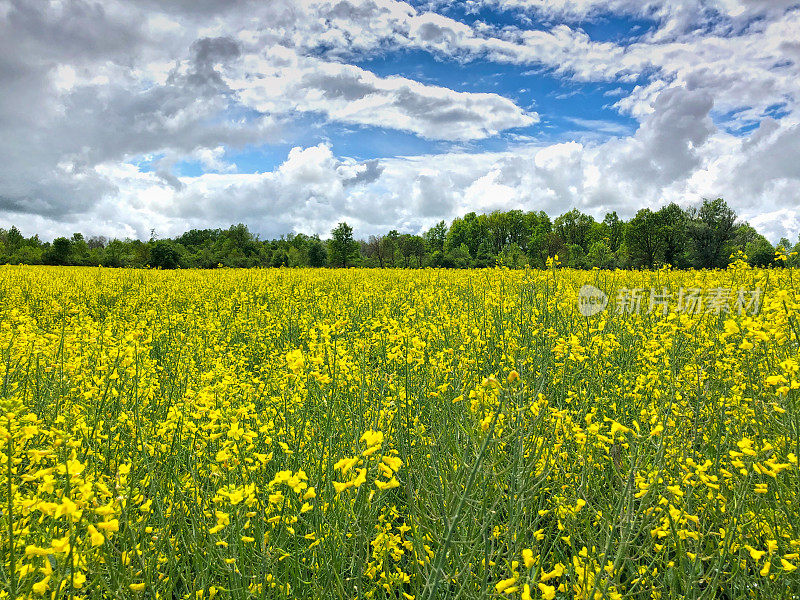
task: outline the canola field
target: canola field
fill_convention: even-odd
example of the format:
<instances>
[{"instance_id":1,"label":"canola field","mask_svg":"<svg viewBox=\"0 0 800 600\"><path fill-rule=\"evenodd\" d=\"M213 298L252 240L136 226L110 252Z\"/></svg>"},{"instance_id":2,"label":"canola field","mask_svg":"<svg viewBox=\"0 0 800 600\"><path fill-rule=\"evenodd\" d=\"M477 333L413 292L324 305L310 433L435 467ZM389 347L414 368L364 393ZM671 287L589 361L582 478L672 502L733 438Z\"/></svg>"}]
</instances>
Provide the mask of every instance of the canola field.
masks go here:
<instances>
[{"instance_id":1,"label":"canola field","mask_svg":"<svg viewBox=\"0 0 800 600\"><path fill-rule=\"evenodd\" d=\"M800 441L798 272L788 269L757 270L739 261L726 271L650 272L491 269L478 271L266 270L165 271L0 266L0 598L326 599L541 598L800 598ZM589 318L579 313L579 289L591 283L609 297L607 309Z\"/></svg>"}]
</instances>

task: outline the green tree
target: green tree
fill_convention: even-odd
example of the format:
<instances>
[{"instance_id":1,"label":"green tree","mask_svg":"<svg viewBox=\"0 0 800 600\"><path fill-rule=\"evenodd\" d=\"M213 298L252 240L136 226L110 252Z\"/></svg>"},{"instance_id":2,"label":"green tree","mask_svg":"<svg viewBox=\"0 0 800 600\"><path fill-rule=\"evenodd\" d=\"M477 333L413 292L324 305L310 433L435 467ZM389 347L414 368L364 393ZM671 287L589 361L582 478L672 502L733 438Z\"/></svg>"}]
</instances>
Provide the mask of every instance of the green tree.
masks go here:
<instances>
[{"instance_id":1,"label":"green tree","mask_svg":"<svg viewBox=\"0 0 800 600\"><path fill-rule=\"evenodd\" d=\"M518 244L514 242L511 242L504 247L502 251L498 254L497 259L498 263L509 268L520 268L526 265L527 259L526 255Z\"/></svg>"},{"instance_id":2,"label":"green tree","mask_svg":"<svg viewBox=\"0 0 800 600\"><path fill-rule=\"evenodd\" d=\"M585 253L588 249L589 245L595 241L594 236L596 223L592 217L581 212L576 209L572 209L557 218L553 224L553 228L566 246L577 245L581 247Z\"/></svg>"},{"instance_id":3,"label":"green tree","mask_svg":"<svg viewBox=\"0 0 800 600\"><path fill-rule=\"evenodd\" d=\"M740 251L745 252L745 249L748 244L755 241L759 235L756 229L746 222L742 222L736 226L733 241L732 243L734 251Z\"/></svg>"},{"instance_id":4,"label":"green tree","mask_svg":"<svg viewBox=\"0 0 800 600\"><path fill-rule=\"evenodd\" d=\"M791 259L790 253L792 252L792 246L790 241L786 237L782 237L779 241L777 246L774 248L774 252L781 252L779 253L786 256ZM788 266L794 266L795 261L791 260L786 261L779 260L775 262L777 266L785 267Z\"/></svg>"},{"instance_id":5,"label":"green tree","mask_svg":"<svg viewBox=\"0 0 800 600\"><path fill-rule=\"evenodd\" d=\"M284 248L279 248L274 250L271 256L271 266L276 268L281 267L285 267L289 266L289 256L287 252Z\"/></svg>"},{"instance_id":6,"label":"green tree","mask_svg":"<svg viewBox=\"0 0 800 600\"><path fill-rule=\"evenodd\" d=\"M663 246L663 240L660 235L661 220L658 215L646 208L638 211L635 216L627 225L625 232L625 239L628 252L633 266L640 267L652 268L661 254Z\"/></svg>"},{"instance_id":7,"label":"green tree","mask_svg":"<svg viewBox=\"0 0 800 600\"><path fill-rule=\"evenodd\" d=\"M442 266L449 268L465 268L469 266L471 257L470 258L469 250L465 243L460 246L455 248L451 248L446 251Z\"/></svg>"},{"instance_id":8,"label":"green tree","mask_svg":"<svg viewBox=\"0 0 800 600\"><path fill-rule=\"evenodd\" d=\"M408 269L412 257L416 257L417 261L417 266L421 266L425 253L425 242L422 237L409 234L404 234L399 236L398 241L398 248L400 253L404 260L405 266Z\"/></svg>"},{"instance_id":9,"label":"green tree","mask_svg":"<svg viewBox=\"0 0 800 600\"><path fill-rule=\"evenodd\" d=\"M592 244L587 255L587 259L589 267L596 267L604 269L612 268L614 265L614 254L605 240L600 240Z\"/></svg>"},{"instance_id":10,"label":"green tree","mask_svg":"<svg viewBox=\"0 0 800 600\"><path fill-rule=\"evenodd\" d=\"M125 265L125 245L123 241L116 239L106 243L101 264L105 266L114 267L121 267Z\"/></svg>"},{"instance_id":11,"label":"green tree","mask_svg":"<svg viewBox=\"0 0 800 600\"><path fill-rule=\"evenodd\" d=\"M43 248L37 245L24 245L20 247L10 256L9 261L12 264L23 264L34 265L43 263Z\"/></svg>"},{"instance_id":12,"label":"green tree","mask_svg":"<svg viewBox=\"0 0 800 600\"><path fill-rule=\"evenodd\" d=\"M446 223L442 220L424 233L423 237L431 252L437 251L442 252L444 248L448 230Z\"/></svg>"},{"instance_id":13,"label":"green tree","mask_svg":"<svg viewBox=\"0 0 800 600\"><path fill-rule=\"evenodd\" d=\"M567 247L566 266L576 269L586 269L590 267L587 254L581 245L577 244L569 244Z\"/></svg>"},{"instance_id":14,"label":"green tree","mask_svg":"<svg viewBox=\"0 0 800 600\"><path fill-rule=\"evenodd\" d=\"M390 263L392 267L396 267L396 258L398 247L399 233L395 230L390 230L387 234L380 239L381 253L383 257L383 260Z\"/></svg>"},{"instance_id":15,"label":"green tree","mask_svg":"<svg viewBox=\"0 0 800 600\"><path fill-rule=\"evenodd\" d=\"M174 241L167 239L153 241L150 250L150 265L155 268L170 269L178 268L181 256L180 248Z\"/></svg>"},{"instance_id":16,"label":"green tree","mask_svg":"<svg viewBox=\"0 0 800 600\"><path fill-rule=\"evenodd\" d=\"M352 228L345 222L341 222L331 232L332 239L329 242L329 251L330 261L332 265L345 268L352 264L357 257L359 248L358 243L354 240Z\"/></svg>"},{"instance_id":17,"label":"green tree","mask_svg":"<svg viewBox=\"0 0 800 600\"><path fill-rule=\"evenodd\" d=\"M670 203L655 213L658 219L659 234L661 241L661 255L659 259L663 263L679 268L684 268L688 266L689 262L687 251L687 229L689 221L689 216L681 207L674 203Z\"/></svg>"},{"instance_id":18,"label":"green tree","mask_svg":"<svg viewBox=\"0 0 800 600\"><path fill-rule=\"evenodd\" d=\"M326 249L324 244L315 236L309 241L307 251L309 266L317 268L326 266L328 258Z\"/></svg>"},{"instance_id":19,"label":"green tree","mask_svg":"<svg viewBox=\"0 0 800 600\"><path fill-rule=\"evenodd\" d=\"M615 211L605 214L602 224L605 226L605 233L608 238L608 245L611 251L614 252L618 251L622 242L624 231L624 222L620 219Z\"/></svg>"},{"instance_id":20,"label":"green tree","mask_svg":"<svg viewBox=\"0 0 800 600\"><path fill-rule=\"evenodd\" d=\"M72 244L71 253L71 264L84 265L90 265L89 253L90 249L82 233L74 233L71 239Z\"/></svg>"},{"instance_id":21,"label":"green tree","mask_svg":"<svg viewBox=\"0 0 800 600\"><path fill-rule=\"evenodd\" d=\"M362 243L362 253L370 260L373 266L377 260L377 266L381 268L385 268L385 258L381 241L383 239L379 236L371 235L366 242Z\"/></svg>"},{"instance_id":22,"label":"green tree","mask_svg":"<svg viewBox=\"0 0 800 600\"><path fill-rule=\"evenodd\" d=\"M530 264L535 267L544 267L547 259L553 253L557 253L563 244L559 241L556 248L554 244L558 239L552 231L552 224L548 216L542 211L538 212L530 212L525 215L525 223L528 234L528 238L522 246L528 256Z\"/></svg>"},{"instance_id":23,"label":"green tree","mask_svg":"<svg viewBox=\"0 0 800 600\"><path fill-rule=\"evenodd\" d=\"M55 265L67 265L71 263L72 241L65 237L58 237L53 240L50 246L46 251L44 255L44 260L46 264Z\"/></svg>"},{"instance_id":24,"label":"green tree","mask_svg":"<svg viewBox=\"0 0 800 600\"><path fill-rule=\"evenodd\" d=\"M16 226L12 226L6 234L6 244L8 253L13 254L24 245L25 239L18 228Z\"/></svg>"},{"instance_id":25,"label":"green tree","mask_svg":"<svg viewBox=\"0 0 800 600\"><path fill-rule=\"evenodd\" d=\"M448 231L445 244L445 249L452 249L460 247L462 244L466 246L472 258L478 257L479 249L483 243L487 241L488 231L488 224L486 215L478 215L474 212L469 212L462 218L455 218ZM484 248L482 254L487 255L491 254L491 247Z\"/></svg>"},{"instance_id":26,"label":"green tree","mask_svg":"<svg viewBox=\"0 0 800 600\"><path fill-rule=\"evenodd\" d=\"M688 230L688 234L693 265L698 268L724 268L728 263L732 248L735 231L736 214L723 199L719 198L712 200L705 200L699 210L692 212Z\"/></svg>"},{"instance_id":27,"label":"green tree","mask_svg":"<svg viewBox=\"0 0 800 600\"><path fill-rule=\"evenodd\" d=\"M211 246L221 236L221 230L217 229L193 229L174 239L189 251L193 251L205 246Z\"/></svg>"},{"instance_id":28,"label":"green tree","mask_svg":"<svg viewBox=\"0 0 800 600\"><path fill-rule=\"evenodd\" d=\"M762 235L756 234L755 238L745 245L744 251L748 258L748 262L751 266L762 267L766 267L775 263L775 249L769 241Z\"/></svg>"},{"instance_id":29,"label":"green tree","mask_svg":"<svg viewBox=\"0 0 800 600\"><path fill-rule=\"evenodd\" d=\"M221 232L214 245L214 251L219 257L219 262L228 267L249 267L257 265L261 257L261 245L245 225L240 223L232 226L227 230Z\"/></svg>"}]
</instances>

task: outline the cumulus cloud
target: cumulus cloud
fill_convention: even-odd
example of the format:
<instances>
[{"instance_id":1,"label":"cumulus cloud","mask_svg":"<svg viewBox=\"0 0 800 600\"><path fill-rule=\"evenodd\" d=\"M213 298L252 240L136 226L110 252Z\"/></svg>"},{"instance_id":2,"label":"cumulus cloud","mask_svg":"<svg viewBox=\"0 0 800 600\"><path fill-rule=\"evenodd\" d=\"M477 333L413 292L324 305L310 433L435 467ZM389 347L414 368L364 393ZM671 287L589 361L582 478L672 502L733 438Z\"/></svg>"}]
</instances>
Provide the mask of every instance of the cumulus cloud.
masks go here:
<instances>
[{"instance_id":1,"label":"cumulus cloud","mask_svg":"<svg viewBox=\"0 0 800 600\"><path fill-rule=\"evenodd\" d=\"M265 56L253 55L246 58L239 77L229 79L228 84L236 91L243 104L264 113L279 114L290 110L321 113L335 121L409 131L430 139L453 140L472 140L492 136L503 130L531 125L537 121L537 115L525 111L509 100L496 94L457 92L443 87L426 85L404 77L379 77L370 72L355 66L324 61L313 57L301 57L289 49L278 47L269 50Z\"/></svg>"},{"instance_id":2,"label":"cumulus cloud","mask_svg":"<svg viewBox=\"0 0 800 600\"><path fill-rule=\"evenodd\" d=\"M576 207L600 219L612 209L627 218L643 206L657 207L673 200L684 206L721 195L729 199L734 209L774 240L784 235L795 236L800 217L795 191L800 184L800 169L790 157L800 141L800 125L770 121L743 139L713 128L707 118L713 106L702 93L678 89L665 91L635 135L596 144L569 142L540 146L528 145L504 152L454 153L364 161L337 158L328 144L292 148L283 163L270 172L253 174L215 173L180 178L181 188L174 188L153 173L143 173L132 166L101 165L96 170L120 191L99 204L97 214L106 233L145 235L157 222L160 235L175 235L191 227L220 226L243 220L265 236L276 236L291 230L325 235L339 220L346 219L361 237L386 231L389 226L418 233L441 219L451 219L466 212L500 209L543 210L554 216ZM64 226L51 221L48 226L63 233L80 226L91 232L96 221L83 216ZM673 148L662 133L673 128L680 131Z\"/></svg>"},{"instance_id":3,"label":"cumulus cloud","mask_svg":"<svg viewBox=\"0 0 800 600\"><path fill-rule=\"evenodd\" d=\"M487 57L495 62L541 66L579 81L609 81L634 82L648 80L616 104L620 110L640 118L650 111L653 100L664 87L680 84L693 89L703 88L715 96L720 114L736 111L730 118L738 125L759 120L770 106L783 101L796 109L800 96L800 48L796 33L800 28L800 7L795 0L683 0L675 1L601 0L468 0L474 9L486 6L519 10L526 14L555 21L549 29L514 27L488 31L464 30L463 25L451 19L438 21L438 39L446 38L450 54L456 56ZM642 31L627 43L592 40L581 28L581 24L610 15L625 15L651 18L657 25L649 31ZM407 44L438 51L443 46L418 35L408 37ZM445 0L439 4L452 4Z\"/></svg>"},{"instance_id":4,"label":"cumulus cloud","mask_svg":"<svg viewBox=\"0 0 800 600\"><path fill-rule=\"evenodd\" d=\"M644 187L656 185L664 186L684 177L700 166L702 161L699 150L716 129L709 115L714 104L712 96L704 91L691 91L681 87L673 87L662 91L653 103L653 111L632 137L610 142L607 146L613 150L614 162L608 166L630 179L639 179Z\"/></svg>"},{"instance_id":5,"label":"cumulus cloud","mask_svg":"<svg viewBox=\"0 0 800 600\"><path fill-rule=\"evenodd\" d=\"M660 23L659 36L681 33L698 24L725 26L746 23L749 19L783 13L786 9L796 6L795 0L466 0L466 4L472 11L486 6L502 10L517 10L548 18L578 22L605 17L611 14L644 17ZM440 0L440 4L452 4L453 0ZM727 18L723 24L718 23L720 16Z\"/></svg>"},{"instance_id":6,"label":"cumulus cloud","mask_svg":"<svg viewBox=\"0 0 800 600\"><path fill-rule=\"evenodd\" d=\"M224 226L239 220L268 236L294 231L325 234L339 220L348 219L362 236L395 228L413 232L465 212L515 208L546 211L555 216L575 206L600 217L608 209L629 216L637 207L673 201L685 203L720 195L772 237L795 237L800 226L800 171L795 160L800 142L800 9L790 0L468 0L473 8L513 9L520 18L516 26L460 21L424 7L442 8L453 0L415 4L394 0L232 0L226 3L209 0L66 0L40 3L0 0L0 216L46 238L75 231L144 237L154 225L161 235L177 234L189 227ZM332 143L320 143L328 124L398 130L425 140L460 143L486 139L540 122L537 112L497 93L459 91L408 75L380 76L364 67L363 59L403 51L426 52L439 61L517 65L573 81L611 83L608 103L638 124L628 128L571 115L572 124L604 133L603 139L582 136L544 145L533 134L498 152L442 150L439 154L359 160L341 157ZM612 14L650 18L655 26L621 42L595 40L583 28ZM247 148L280 143L289 148L281 164L263 173L246 173L228 156ZM300 118L314 119L323 135L312 142L298 142L294 131ZM202 176L182 177L176 167L188 160L200 165Z\"/></svg>"},{"instance_id":7,"label":"cumulus cloud","mask_svg":"<svg viewBox=\"0 0 800 600\"><path fill-rule=\"evenodd\" d=\"M403 3L297 3L280 0L269 3L165 3L71 0L49 3L3 2L0 14L0 192L0 210L10 216L27 214L66 218L93 211L106 195L117 196L119 187L95 165L124 162L143 154L162 156L155 165L155 177L177 191L182 187L173 166L184 160L197 160L209 171L229 172L235 167L221 163L224 148L276 142L297 109L315 112L345 123L397 128L435 139L467 140L490 136L505 129L533 124L537 117L498 95L461 93L403 78L381 78L356 67L297 54L288 47L309 48L310 42L361 48L373 47L415 12ZM367 39L363 35L365 18L383 26L383 32ZM330 25L320 25L311 13L326 17ZM263 35L255 37L247 27L257 24Z\"/></svg>"}]
</instances>

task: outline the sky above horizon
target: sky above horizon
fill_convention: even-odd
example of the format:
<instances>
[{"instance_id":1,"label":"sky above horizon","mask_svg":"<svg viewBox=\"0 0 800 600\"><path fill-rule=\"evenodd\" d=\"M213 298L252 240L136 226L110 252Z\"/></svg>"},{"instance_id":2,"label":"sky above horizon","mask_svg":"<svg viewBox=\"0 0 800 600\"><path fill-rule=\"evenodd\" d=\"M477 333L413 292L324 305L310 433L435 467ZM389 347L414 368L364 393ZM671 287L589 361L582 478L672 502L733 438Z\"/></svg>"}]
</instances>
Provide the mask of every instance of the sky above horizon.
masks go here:
<instances>
[{"instance_id":1,"label":"sky above horizon","mask_svg":"<svg viewBox=\"0 0 800 600\"><path fill-rule=\"evenodd\" d=\"M0 226L47 238L74 233L139 238L175 236L191 228L224 227L241 222L264 239L291 233L326 234L341 220L350 223L359 239L393 229L413 234L471 211L543 210L553 218L575 207L599 219L612 210L627 219L642 207L657 208L673 201L686 207L720 196L773 243L784 236L795 242L800 234L800 2L785 0L295 0L52 0L0 0Z\"/></svg>"}]
</instances>

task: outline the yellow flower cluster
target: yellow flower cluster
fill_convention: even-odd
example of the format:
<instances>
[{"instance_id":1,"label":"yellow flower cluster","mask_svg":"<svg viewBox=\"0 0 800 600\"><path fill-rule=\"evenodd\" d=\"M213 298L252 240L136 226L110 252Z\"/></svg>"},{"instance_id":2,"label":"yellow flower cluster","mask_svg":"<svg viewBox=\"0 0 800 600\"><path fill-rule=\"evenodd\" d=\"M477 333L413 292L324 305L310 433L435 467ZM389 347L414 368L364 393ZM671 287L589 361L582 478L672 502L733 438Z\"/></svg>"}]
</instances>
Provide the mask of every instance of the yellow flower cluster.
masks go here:
<instances>
[{"instance_id":1,"label":"yellow flower cluster","mask_svg":"<svg viewBox=\"0 0 800 600\"><path fill-rule=\"evenodd\" d=\"M556 259L547 270L420 271L234 270L176 272L0 266L0 598L348 598L426 600L434 598L771 598L800 596L800 310L799 274L791 269L752 270L739 260L726 271L582 272L556 269ZM615 299L620 290L653 289L678 297L680 289L761 289L760 311L615 311L613 305L591 318L579 314L578 291L588 283Z\"/></svg>"}]
</instances>

